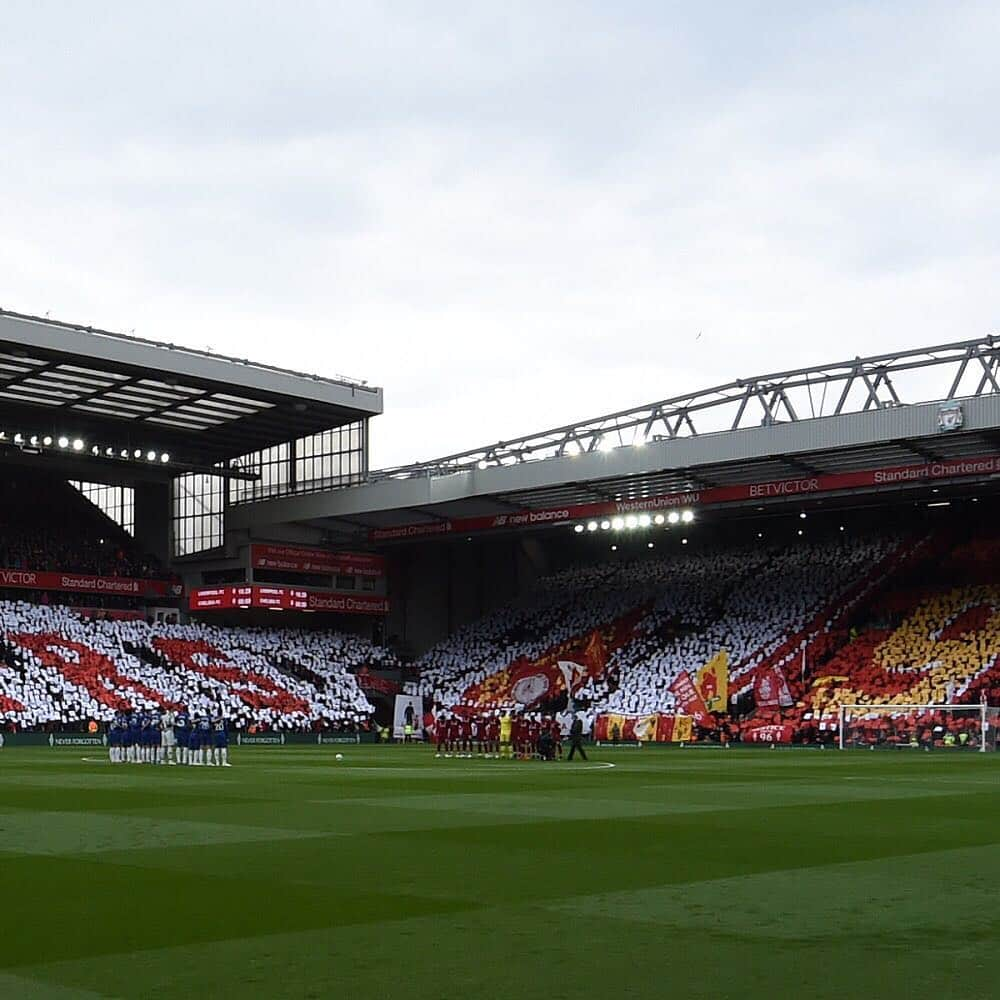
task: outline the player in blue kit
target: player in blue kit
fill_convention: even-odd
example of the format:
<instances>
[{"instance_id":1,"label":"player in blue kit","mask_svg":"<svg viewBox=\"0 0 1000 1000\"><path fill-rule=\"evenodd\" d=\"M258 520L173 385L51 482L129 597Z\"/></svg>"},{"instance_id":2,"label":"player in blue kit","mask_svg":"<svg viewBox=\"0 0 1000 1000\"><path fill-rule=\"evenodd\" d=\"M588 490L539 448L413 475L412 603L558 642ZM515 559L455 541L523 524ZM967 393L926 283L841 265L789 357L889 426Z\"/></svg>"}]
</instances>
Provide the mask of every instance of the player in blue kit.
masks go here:
<instances>
[{"instance_id":1,"label":"player in blue kit","mask_svg":"<svg viewBox=\"0 0 1000 1000\"><path fill-rule=\"evenodd\" d=\"M126 734L126 758L129 763L138 763L141 747L141 719L138 712L134 711L128 716Z\"/></svg>"},{"instance_id":2,"label":"player in blue kit","mask_svg":"<svg viewBox=\"0 0 1000 1000\"><path fill-rule=\"evenodd\" d=\"M206 766L211 764L212 744L212 725L209 717L207 715L200 717L197 723L198 739L201 750L201 763Z\"/></svg>"},{"instance_id":3,"label":"player in blue kit","mask_svg":"<svg viewBox=\"0 0 1000 1000\"><path fill-rule=\"evenodd\" d=\"M163 751L163 744L161 722L158 714L154 713L151 716L150 730L151 728L151 763L158 764L164 764Z\"/></svg>"},{"instance_id":4,"label":"player in blue kit","mask_svg":"<svg viewBox=\"0 0 1000 1000\"><path fill-rule=\"evenodd\" d=\"M201 736L197 718L193 715L190 720L190 725L187 736L187 747L188 745L187 762L191 765L200 766Z\"/></svg>"},{"instance_id":5,"label":"player in blue kit","mask_svg":"<svg viewBox=\"0 0 1000 1000\"><path fill-rule=\"evenodd\" d=\"M153 731L152 718L148 712L143 712L141 719L140 742L140 763L150 763L151 761L153 746Z\"/></svg>"},{"instance_id":6,"label":"player in blue kit","mask_svg":"<svg viewBox=\"0 0 1000 1000\"><path fill-rule=\"evenodd\" d=\"M212 763L216 766L230 767L228 760L228 737L226 721L220 708L214 715L212 721L212 729L214 748L212 754Z\"/></svg>"},{"instance_id":7,"label":"player in blue kit","mask_svg":"<svg viewBox=\"0 0 1000 1000\"><path fill-rule=\"evenodd\" d=\"M188 712L182 708L177 714L174 723L174 729L177 746L178 760L180 764L189 764L189 738L191 727L191 721Z\"/></svg>"}]
</instances>

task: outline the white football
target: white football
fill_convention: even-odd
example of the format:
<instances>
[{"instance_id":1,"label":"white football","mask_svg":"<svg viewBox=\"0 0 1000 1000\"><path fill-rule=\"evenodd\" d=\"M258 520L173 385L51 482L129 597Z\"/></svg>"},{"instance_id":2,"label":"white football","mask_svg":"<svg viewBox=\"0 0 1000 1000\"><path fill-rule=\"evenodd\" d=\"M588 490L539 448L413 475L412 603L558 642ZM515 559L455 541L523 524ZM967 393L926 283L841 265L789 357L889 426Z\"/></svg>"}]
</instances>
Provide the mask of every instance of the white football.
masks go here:
<instances>
[{"instance_id":1,"label":"white football","mask_svg":"<svg viewBox=\"0 0 1000 1000\"><path fill-rule=\"evenodd\" d=\"M334 758L338 761L342 761L343 759L343 754L341 753L337 753Z\"/></svg>"}]
</instances>

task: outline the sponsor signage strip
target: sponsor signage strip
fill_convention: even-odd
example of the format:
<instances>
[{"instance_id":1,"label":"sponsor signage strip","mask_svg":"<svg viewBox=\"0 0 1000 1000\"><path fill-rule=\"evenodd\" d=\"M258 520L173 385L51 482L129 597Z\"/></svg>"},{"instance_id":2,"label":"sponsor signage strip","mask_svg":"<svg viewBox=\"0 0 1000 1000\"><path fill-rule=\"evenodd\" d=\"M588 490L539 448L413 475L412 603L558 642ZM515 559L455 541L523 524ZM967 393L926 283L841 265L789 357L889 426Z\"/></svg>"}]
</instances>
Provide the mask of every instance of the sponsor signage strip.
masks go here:
<instances>
[{"instance_id":1,"label":"sponsor signage strip","mask_svg":"<svg viewBox=\"0 0 1000 1000\"><path fill-rule=\"evenodd\" d=\"M389 606L387 599L376 595L347 595L307 590L299 588L262 585L228 585L211 588L194 589L189 596L189 609L195 611L210 611L245 608L266 608L284 610L303 610L350 614L387 614Z\"/></svg>"},{"instance_id":2,"label":"sponsor signage strip","mask_svg":"<svg viewBox=\"0 0 1000 1000\"><path fill-rule=\"evenodd\" d=\"M33 589L51 591L66 591L96 594L111 594L142 597L158 597L179 596L180 590L166 580L139 579L17 569L0 569L0 588Z\"/></svg>"},{"instance_id":3,"label":"sponsor signage strip","mask_svg":"<svg viewBox=\"0 0 1000 1000\"><path fill-rule=\"evenodd\" d=\"M48 740L49 746L54 748L63 747L101 747L106 745L106 737L100 734L77 734L55 733L49 735Z\"/></svg>"},{"instance_id":4,"label":"sponsor signage strip","mask_svg":"<svg viewBox=\"0 0 1000 1000\"><path fill-rule=\"evenodd\" d=\"M569 522L587 518L613 516L763 499L790 498L848 489L902 485L946 479L988 475L1000 472L1000 454L965 459L880 468L717 487L659 495L640 500L608 501L522 511L503 515L422 522L389 528L372 529L369 533L369 541L378 542L428 537L452 533L536 526Z\"/></svg>"},{"instance_id":5,"label":"sponsor signage strip","mask_svg":"<svg viewBox=\"0 0 1000 1000\"><path fill-rule=\"evenodd\" d=\"M255 543L250 545L250 561L252 568L288 572L378 578L385 576L385 562L382 556L365 553L335 552L316 548Z\"/></svg>"}]
</instances>

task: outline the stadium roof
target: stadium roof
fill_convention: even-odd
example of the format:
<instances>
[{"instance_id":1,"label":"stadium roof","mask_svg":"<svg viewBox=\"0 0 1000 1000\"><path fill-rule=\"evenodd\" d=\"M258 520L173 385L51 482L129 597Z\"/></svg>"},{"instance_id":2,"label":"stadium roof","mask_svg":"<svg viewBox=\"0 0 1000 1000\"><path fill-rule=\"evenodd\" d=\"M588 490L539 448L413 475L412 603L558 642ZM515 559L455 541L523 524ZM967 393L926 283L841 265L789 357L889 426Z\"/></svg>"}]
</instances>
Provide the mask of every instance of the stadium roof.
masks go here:
<instances>
[{"instance_id":1,"label":"stadium roof","mask_svg":"<svg viewBox=\"0 0 1000 1000\"><path fill-rule=\"evenodd\" d=\"M0 310L0 420L6 429L27 433L77 436L101 445L149 448L166 451L181 459L206 465L382 413L382 391L363 382L340 377L326 378L101 330Z\"/></svg>"},{"instance_id":2,"label":"stadium roof","mask_svg":"<svg viewBox=\"0 0 1000 1000\"><path fill-rule=\"evenodd\" d=\"M865 490L864 470L935 466L1000 452L1000 341L993 337L739 380L707 390L425 463L373 473L367 485L235 507L230 514L234 528L286 522L306 522L344 533L374 531L373 541L398 527L436 521L453 523L456 531L464 521L592 504L625 503L699 490L704 502L715 491L751 484L857 474L853 493ZM917 471L896 481L898 490L927 485ZM994 472L954 478L997 479Z\"/></svg>"}]
</instances>

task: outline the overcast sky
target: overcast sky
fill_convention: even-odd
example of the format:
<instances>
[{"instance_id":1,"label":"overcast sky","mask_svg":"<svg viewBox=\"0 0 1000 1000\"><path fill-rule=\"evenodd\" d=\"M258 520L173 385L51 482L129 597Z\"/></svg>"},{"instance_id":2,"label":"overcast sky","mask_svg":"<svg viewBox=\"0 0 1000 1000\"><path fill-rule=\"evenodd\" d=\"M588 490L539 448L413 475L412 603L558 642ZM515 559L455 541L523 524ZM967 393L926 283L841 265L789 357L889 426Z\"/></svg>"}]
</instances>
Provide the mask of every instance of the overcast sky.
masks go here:
<instances>
[{"instance_id":1,"label":"overcast sky","mask_svg":"<svg viewBox=\"0 0 1000 1000\"><path fill-rule=\"evenodd\" d=\"M376 466L420 459L777 368L998 332L1000 9L995 3L765 4L282 2L89 3L4 0L0 68L0 305L329 375L343 372L385 387L386 414L373 427Z\"/></svg>"}]
</instances>

